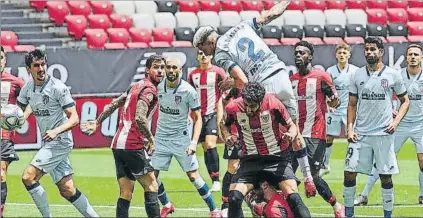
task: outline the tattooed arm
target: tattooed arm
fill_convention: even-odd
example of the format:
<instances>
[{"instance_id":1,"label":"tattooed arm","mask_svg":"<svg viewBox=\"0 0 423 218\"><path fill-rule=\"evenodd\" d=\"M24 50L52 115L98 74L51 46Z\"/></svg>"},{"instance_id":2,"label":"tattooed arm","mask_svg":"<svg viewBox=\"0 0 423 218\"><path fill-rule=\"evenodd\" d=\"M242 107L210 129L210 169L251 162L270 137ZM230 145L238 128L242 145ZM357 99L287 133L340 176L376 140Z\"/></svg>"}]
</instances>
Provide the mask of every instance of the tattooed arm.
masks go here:
<instances>
[{"instance_id":1,"label":"tattooed arm","mask_svg":"<svg viewBox=\"0 0 423 218\"><path fill-rule=\"evenodd\" d=\"M278 17L281 16L286 9L290 3L290 1L281 1L273 6L271 9L262 15L256 18L256 21L259 26L261 26L265 25L269 23Z\"/></svg>"},{"instance_id":2,"label":"tattooed arm","mask_svg":"<svg viewBox=\"0 0 423 218\"><path fill-rule=\"evenodd\" d=\"M138 100L137 105L136 113L135 115L135 119L140 130L144 135L147 140L148 138L149 142L152 137L152 132L151 134L149 122L147 116L148 111L148 107L147 103L143 100Z\"/></svg>"},{"instance_id":3,"label":"tattooed arm","mask_svg":"<svg viewBox=\"0 0 423 218\"><path fill-rule=\"evenodd\" d=\"M101 124L104 120L112 114L115 110L124 105L127 97L127 92L124 93L116 99L115 99L109 104L105 107L105 109L96 120L97 124L97 125Z\"/></svg>"}]
</instances>

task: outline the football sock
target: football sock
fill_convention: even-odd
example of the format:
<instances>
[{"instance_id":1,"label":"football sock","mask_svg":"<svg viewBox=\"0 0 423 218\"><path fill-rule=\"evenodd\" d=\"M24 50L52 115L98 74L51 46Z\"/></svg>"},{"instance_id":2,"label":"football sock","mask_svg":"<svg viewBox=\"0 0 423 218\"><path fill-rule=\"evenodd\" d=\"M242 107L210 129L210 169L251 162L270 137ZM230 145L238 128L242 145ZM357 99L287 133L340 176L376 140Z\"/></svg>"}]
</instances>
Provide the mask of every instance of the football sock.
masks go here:
<instances>
[{"instance_id":1,"label":"football sock","mask_svg":"<svg viewBox=\"0 0 423 218\"><path fill-rule=\"evenodd\" d=\"M219 181L219 156L217 150L217 148L210 148L212 149L207 149L205 153L206 166L208 170L208 172L213 182L214 181Z\"/></svg>"},{"instance_id":2,"label":"football sock","mask_svg":"<svg viewBox=\"0 0 423 218\"><path fill-rule=\"evenodd\" d=\"M168 205L170 203L166 193L165 190L165 188L162 182L157 177L158 189L158 198L160 202L163 206Z\"/></svg>"},{"instance_id":3,"label":"football sock","mask_svg":"<svg viewBox=\"0 0 423 218\"><path fill-rule=\"evenodd\" d=\"M419 180L420 194L419 196L423 196L423 171L422 169L419 173Z\"/></svg>"},{"instance_id":4,"label":"football sock","mask_svg":"<svg viewBox=\"0 0 423 218\"><path fill-rule=\"evenodd\" d=\"M233 217L242 218L244 217L242 207L242 205L244 197L242 193L236 190L231 190L233 191L230 191L228 217Z\"/></svg>"},{"instance_id":5,"label":"football sock","mask_svg":"<svg viewBox=\"0 0 423 218\"><path fill-rule=\"evenodd\" d=\"M7 183L5 182L1 182L1 207L0 216L3 217L4 207L6 202L7 194Z\"/></svg>"},{"instance_id":6,"label":"football sock","mask_svg":"<svg viewBox=\"0 0 423 218\"><path fill-rule=\"evenodd\" d=\"M329 167L330 157L333 151L333 150L332 144L334 143L327 143L327 144L324 160L324 168L328 169Z\"/></svg>"},{"instance_id":7,"label":"football sock","mask_svg":"<svg viewBox=\"0 0 423 218\"><path fill-rule=\"evenodd\" d=\"M129 213L130 201L126 200L122 198L119 198L117 202L116 211L116 217L119 218L125 218L129 217Z\"/></svg>"},{"instance_id":8,"label":"football sock","mask_svg":"<svg viewBox=\"0 0 423 218\"><path fill-rule=\"evenodd\" d=\"M229 195L229 191L231 182L233 175L227 171L223 179L222 192L222 206L221 208L222 210L228 208L229 206L229 199L228 201Z\"/></svg>"},{"instance_id":9,"label":"football sock","mask_svg":"<svg viewBox=\"0 0 423 218\"><path fill-rule=\"evenodd\" d=\"M356 180L352 181L348 181L344 179L343 198L344 196L345 213L346 217L353 217L354 215L354 198L356 190Z\"/></svg>"},{"instance_id":10,"label":"football sock","mask_svg":"<svg viewBox=\"0 0 423 218\"><path fill-rule=\"evenodd\" d=\"M295 152L295 155L298 161L298 163L305 179L307 177L311 177L311 175L310 166L308 161L307 152L306 148L303 148Z\"/></svg>"},{"instance_id":11,"label":"football sock","mask_svg":"<svg viewBox=\"0 0 423 218\"><path fill-rule=\"evenodd\" d=\"M99 217L98 215L90 204L86 196L77 189L75 195L71 197L68 201L73 204L78 211L85 217Z\"/></svg>"},{"instance_id":12,"label":"football sock","mask_svg":"<svg viewBox=\"0 0 423 218\"><path fill-rule=\"evenodd\" d=\"M367 180L366 184L361 194L361 195L366 196L368 196L371 190L376 182L379 178L379 175L377 169L373 166L371 173L368 177Z\"/></svg>"},{"instance_id":13,"label":"football sock","mask_svg":"<svg viewBox=\"0 0 423 218\"><path fill-rule=\"evenodd\" d=\"M317 177L314 181L316 188L317 192L318 190L319 195L321 195L324 200L331 204L331 206L334 206L336 203L336 199L334 195L332 193L328 185L321 177Z\"/></svg>"},{"instance_id":14,"label":"football sock","mask_svg":"<svg viewBox=\"0 0 423 218\"><path fill-rule=\"evenodd\" d=\"M294 217L311 217L310 213L308 209L305 205L300 196L298 193L292 193L294 194L290 194L287 198L287 201L294 214Z\"/></svg>"},{"instance_id":15,"label":"football sock","mask_svg":"<svg viewBox=\"0 0 423 218\"><path fill-rule=\"evenodd\" d=\"M384 213L384 217L391 217L394 203L394 193L393 184L391 180L389 183L382 183L382 196Z\"/></svg>"},{"instance_id":16,"label":"football sock","mask_svg":"<svg viewBox=\"0 0 423 218\"><path fill-rule=\"evenodd\" d=\"M200 195L209 207L210 211L214 211L216 209L216 205L215 204L208 186L205 182L201 177L200 177L191 183L195 186L195 187Z\"/></svg>"},{"instance_id":17,"label":"football sock","mask_svg":"<svg viewBox=\"0 0 423 218\"><path fill-rule=\"evenodd\" d=\"M26 187L27 190L31 196L33 200L43 217L52 217L47 200L47 198L46 193L44 189L40 184L41 183L36 182L36 183Z\"/></svg>"},{"instance_id":18,"label":"football sock","mask_svg":"<svg viewBox=\"0 0 423 218\"><path fill-rule=\"evenodd\" d=\"M160 207L157 199L158 197L158 196L157 192L144 192L145 206L145 208L148 218L159 218L160 216Z\"/></svg>"}]
</instances>

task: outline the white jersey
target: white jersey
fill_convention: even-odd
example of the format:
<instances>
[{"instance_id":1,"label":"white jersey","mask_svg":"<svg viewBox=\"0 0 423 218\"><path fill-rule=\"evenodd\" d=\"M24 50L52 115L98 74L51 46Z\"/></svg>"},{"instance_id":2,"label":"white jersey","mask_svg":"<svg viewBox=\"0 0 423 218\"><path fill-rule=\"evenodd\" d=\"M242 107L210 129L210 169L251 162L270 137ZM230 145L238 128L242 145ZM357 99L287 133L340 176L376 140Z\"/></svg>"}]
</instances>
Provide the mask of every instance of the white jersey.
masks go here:
<instances>
[{"instance_id":1,"label":"white jersey","mask_svg":"<svg viewBox=\"0 0 423 218\"><path fill-rule=\"evenodd\" d=\"M408 73L407 68L404 68L400 71L405 84L409 96L410 102L409 109L408 111L402 120L400 124L403 123L410 123L423 124L423 82L422 69L418 75L412 75Z\"/></svg>"},{"instance_id":2,"label":"white jersey","mask_svg":"<svg viewBox=\"0 0 423 218\"><path fill-rule=\"evenodd\" d=\"M261 82L278 69L285 69L286 67L284 63L278 59L277 55L268 47L260 36L256 32L259 28L254 17L253 20L244 21L232 28L223 35L218 38L216 44L216 48L213 60L217 66L221 67L229 73L233 67L238 66L243 70L249 81Z\"/></svg>"}]
</instances>

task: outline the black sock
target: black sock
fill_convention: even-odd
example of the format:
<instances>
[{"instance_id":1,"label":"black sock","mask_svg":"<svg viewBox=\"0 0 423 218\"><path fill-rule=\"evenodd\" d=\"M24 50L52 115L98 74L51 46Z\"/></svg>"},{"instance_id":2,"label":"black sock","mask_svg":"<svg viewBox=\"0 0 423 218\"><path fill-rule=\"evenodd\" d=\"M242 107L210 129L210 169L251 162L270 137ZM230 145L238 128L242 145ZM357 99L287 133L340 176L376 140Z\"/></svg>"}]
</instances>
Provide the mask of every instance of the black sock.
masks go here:
<instances>
[{"instance_id":1,"label":"black sock","mask_svg":"<svg viewBox=\"0 0 423 218\"><path fill-rule=\"evenodd\" d=\"M219 181L219 156L217 150L217 148L210 148L212 149L207 149L207 151L205 153L206 163L209 174L213 182L214 181Z\"/></svg>"},{"instance_id":2,"label":"black sock","mask_svg":"<svg viewBox=\"0 0 423 218\"><path fill-rule=\"evenodd\" d=\"M1 205L5 205L7 196L7 183L5 182L1 182Z\"/></svg>"},{"instance_id":3,"label":"black sock","mask_svg":"<svg viewBox=\"0 0 423 218\"><path fill-rule=\"evenodd\" d=\"M145 204L145 209L147 213L148 218L159 218L160 216L160 209L158 201L158 193L156 192L144 192Z\"/></svg>"},{"instance_id":4,"label":"black sock","mask_svg":"<svg viewBox=\"0 0 423 218\"><path fill-rule=\"evenodd\" d=\"M322 196L322 198L333 206L336 204L336 199L334 195L332 193L328 185L321 177L316 177L318 178L314 179L314 182L316 186L316 190L317 190L320 196Z\"/></svg>"},{"instance_id":5,"label":"black sock","mask_svg":"<svg viewBox=\"0 0 423 218\"><path fill-rule=\"evenodd\" d=\"M222 191L222 204L221 208L222 210L228 208L229 206L229 191L231 182L233 175L227 171L224 176L223 180Z\"/></svg>"},{"instance_id":6,"label":"black sock","mask_svg":"<svg viewBox=\"0 0 423 218\"><path fill-rule=\"evenodd\" d=\"M230 191L229 204L228 217L244 218L242 207L242 205L244 197L242 193L238 191L234 190L232 191Z\"/></svg>"},{"instance_id":7,"label":"black sock","mask_svg":"<svg viewBox=\"0 0 423 218\"><path fill-rule=\"evenodd\" d=\"M117 202L116 211L116 217L119 218L125 218L129 217L129 213L130 201L126 200L122 198L119 198Z\"/></svg>"},{"instance_id":8,"label":"black sock","mask_svg":"<svg viewBox=\"0 0 423 218\"><path fill-rule=\"evenodd\" d=\"M290 195L287 198L288 203L292 210L294 214L294 217L302 217L307 218L311 217L310 213L308 209L305 205L300 196L298 193L294 193Z\"/></svg>"}]
</instances>

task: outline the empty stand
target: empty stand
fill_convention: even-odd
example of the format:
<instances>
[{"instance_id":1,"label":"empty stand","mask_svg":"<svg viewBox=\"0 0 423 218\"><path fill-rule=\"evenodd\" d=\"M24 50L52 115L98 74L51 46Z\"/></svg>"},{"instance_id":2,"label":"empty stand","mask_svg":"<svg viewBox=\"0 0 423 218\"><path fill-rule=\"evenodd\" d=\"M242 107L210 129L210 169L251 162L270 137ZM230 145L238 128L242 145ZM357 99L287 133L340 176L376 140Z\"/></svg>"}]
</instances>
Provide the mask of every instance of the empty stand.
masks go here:
<instances>
[{"instance_id":1,"label":"empty stand","mask_svg":"<svg viewBox=\"0 0 423 218\"><path fill-rule=\"evenodd\" d=\"M242 6L244 11L252 10L261 12L264 8L263 3L260 1L251 1L245 0L247 1L241 1Z\"/></svg>"},{"instance_id":2,"label":"empty stand","mask_svg":"<svg viewBox=\"0 0 423 218\"><path fill-rule=\"evenodd\" d=\"M423 21L423 7L421 8L411 8L407 9L408 17L409 21Z\"/></svg>"},{"instance_id":3,"label":"empty stand","mask_svg":"<svg viewBox=\"0 0 423 218\"><path fill-rule=\"evenodd\" d=\"M305 25L303 28L304 32L304 36L307 37L312 37L323 38L324 36L324 29L319 25Z\"/></svg>"},{"instance_id":4,"label":"empty stand","mask_svg":"<svg viewBox=\"0 0 423 218\"><path fill-rule=\"evenodd\" d=\"M191 12L196 13L200 10L200 6L198 2L196 1L185 1L181 0L183 1L178 1L179 9L182 12Z\"/></svg>"},{"instance_id":5,"label":"empty stand","mask_svg":"<svg viewBox=\"0 0 423 218\"><path fill-rule=\"evenodd\" d=\"M197 27L199 22L197 17L195 13L193 12L177 12L176 14L175 12L176 23L177 27L188 27L194 29Z\"/></svg>"},{"instance_id":6,"label":"empty stand","mask_svg":"<svg viewBox=\"0 0 423 218\"><path fill-rule=\"evenodd\" d=\"M264 38L263 40L266 44L270 46L281 45L281 44L278 39L272 38Z\"/></svg>"},{"instance_id":7,"label":"empty stand","mask_svg":"<svg viewBox=\"0 0 423 218\"><path fill-rule=\"evenodd\" d=\"M67 4L63 1L48 1L47 4L49 19L54 22L55 22L55 24L60 26L64 24L65 18L69 13L69 9Z\"/></svg>"},{"instance_id":8,"label":"empty stand","mask_svg":"<svg viewBox=\"0 0 423 218\"><path fill-rule=\"evenodd\" d=\"M303 36L303 30L300 26L296 25L285 25L282 27L283 37L286 38L296 38L301 39Z\"/></svg>"},{"instance_id":9,"label":"empty stand","mask_svg":"<svg viewBox=\"0 0 423 218\"><path fill-rule=\"evenodd\" d=\"M305 9L305 5L304 1L300 0L300 1L298 0L294 0L296 1L292 1L288 6L287 10L299 10L301 11Z\"/></svg>"},{"instance_id":10,"label":"empty stand","mask_svg":"<svg viewBox=\"0 0 423 218\"><path fill-rule=\"evenodd\" d=\"M130 41L130 36L126 28L111 28L107 30L107 31L109 39L109 42L114 43L121 43L125 45Z\"/></svg>"},{"instance_id":11,"label":"empty stand","mask_svg":"<svg viewBox=\"0 0 423 218\"><path fill-rule=\"evenodd\" d=\"M348 0L350 1L346 1L346 2L348 9L357 9L366 10L367 6L367 5L366 1L360 1L352 0Z\"/></svg>"},{"instance_id":12,"label":"empty stand","mask_svg":"<svg viewBox=\"0 0 423 218\"><path fill-rule=\"evenodd\" d=\"M423 36L419 35L421 36L408 36L408 41L410 42L414 42L419 43L423 42Z\"/></svg>"},{"instance_id":13,"label":"empty stand","mask_svg":"<svg viewBox=\"0 0 423 218\"><path fill-rule=\"evenodd\" d=\"M222 10L229 11L235 11L239 12L242 11L242 6L240 1L222 1L221 4Z\"/></svg>"},{"instance_id":14,"label":"empty stand","mask_svg":"<svg viewBox=\"0 0 423 218\"><path fill-rule=\"evenodd\" d=\"M342 0L343 1L339 0L335 0L337 1L329 0L331 1L326 1L326 5L327 9L334 9L345 10L347 6L347 5L346 1Z\"/></svg>"},{"instance_id":15,"label":"empty stand","mask_svg":"<svg viewBox=\"0 0 423 218\"><path fill-rule=\"evenodd\" d=\"M18 38L16 34L12 31L1 31L1 45L4 46L10 46L12 47L18 44Z\"/></svg>"},{"instance_id":16,"label":"empty stand","mask_svg":"<svg viewBox=\"0 0 423 218\"><path fill-rule=\"evenodd\" d=\"M85 34L87 42L87 47L90 49L100 49L104 48L104 44L107 43L108 39L106 32L102 29L86 29L85 32Z\"/></svg>"},{"instance_id":17,"label":"empty stand","mask_svg":"<svg viewBox=\"0 0 423 218\"><path fill-rule=\"evenodd\" d=\"M91 8L90 4L86 1L67 1L69 8L71 14L74 15L83 15L86 17L91 14Z\"/></svg>"},{"instance_id":18,"label":"empty stand","mask_svg":"<svg viewBox=\"0 0 423 218\"><path fill-rule=\"evenodd\" d=\"M261 28L263 38L269 38L280 39L282 36L282 31L280 27L276 26L266 25Z\"/></svg>"},{"instance_id":19,"label":"empty stand","mask_svg":"<svg viewBox=\"0 0 423 218\"><path fill-rule=\"evenodd\" d=\"M316 1L312 0L306 0L304 1L305 7L306 9L311 10L309 9L314 10L312 9L316 10L320 10L322 11L326 9L326 3L325 1L315 0Z\"/></svg>"},{"instance_id":20,"label":"empty stand","mask_svg":"<svg viewBox=\"0 0 423 218\"><path fill-rule=\"evenodd\" d=\"M345 36L345 30L341 25L337 25L330 24L326 25L325 26L326 37L339 37L344 38Z\"/></svg>"},{"instance_id":21,"label":"empty stand","mask_svg":"<svg viewBox=\"0 0 423 218\"><path fill-rule=\"evenodd\" d=\"M113 14L111 15L110 16L110 20L113 28L124 28L128 29L132 27L133 25L133 21L131 17L127 15Z\"/></svg>"},{"instance_id":22,"label":"empty stand","mask_svg":"<svg viewBox=\"0 0 423 218\"><path fill-rule=\"evenodd\" d=\"M294 45L301 40L298 38L282 38L280 41L282 45Z\"/></svg>"},{"instance_id":23,"label":"empty stand","mask_svg":"<svg viewBox=\"0 0 423 218\"><path fill-rule=\"evenodd\" d=\"M362 37L345 37L344 40L347 44L363 44L364 42L364 38Z\"/></svg>"},{"instance_id":24,"label":"empty stand","mask_svg":"<svg viewBox=\"0 0 423 218\"><path fill-rule=\"evenodd\" d=\"M152 31L152 35L154 39L154 41L160 41L169 42L169 43L173 41L174 33L172 29L166 28L154 28Z\"/></svg>"},{"instance_id":25,"label":"empty stand","mask_svg":"<svg viewBox=\"0 0 423 218\"><path fill-rule=\"evenodd\" d=\"M408 3L409 8L423 8L423 1L419 0L409 0Z\"/></svg>"},{"instance_id":26,"label":"empty stand","mask_svg":"<svg viewBox=\"0 0 423 218\"><path fill-rule=\"evenodd\" d=\"M261 15L260 14L258 11L241 11L240 14L241 20L245 21L246 20L252 20L252 19L257 17Z\"/></svg>"},{"instance_id":27,"label":"empty stand","mask_svg":"<svg viewBox=\"0 0 423 218\"><path fill-rule=\"evenodd\" d=\"M39 12L43 11L44 7L45 9L47 5L47 1L31 0L29 2L30 6L34 7L35 8L37 12Z\"/></svg>"},{"instance_id":28,"label":"empty stand","mask_svg":"<svg viewBox=\"0 0 423 218\"><path fill-rule=\"evenodd\" d=\"M390 36L404 36L404 37L408 36L408 29L406 25L401 23L391 23L387 25L387 28Z\"/></svg>"},{"instance_id":29,"label":"empty stand","mask_svg":"<svg viewBox=\"0 0 423 218\"><path fill-rule=\"evenodd\" d=\"M302 40L306 41L314 45L320 45L324 44L323 40L321 38L317 37L304 37Z\"/></svg>"},{"instance_id":30,"label":"empty stand","mask_svg":"<svg viewBox=\"0 0 423 218\"><path fill-rule=\"evenodd\" d=\"M136 13L135 8L136 8L134 2L134 1L112 1L113 7L114 7L114 11L116 14L127 15L131 16L132 15ZM135 2L139 2L137 1L136 1ZM144 2L143 0L142 2Z\"/></svg>"},{"instance_id":31,"label":"empty stand","mask_svg":"<svg viewBox=\"0 0 423 218\"><path fill-rule=\"evenodd\" d=\"M134 1L136 12L137 13L141 13L154 14L158 12L158 7L156 3L157 2L151 1Z\"/></svg>"},{"instance_id":32,"label":"empty stand","mask_svg":"<svg viewBox=\"0 0 423 218\"><path fill-rule=\"evenodd\" d=\"M130 42L127 44L127 48L132 49L143 48L147 48L150 46L146 43L140 42Z\"/></svg>"},{"instance_id":33,"label":"empty stand","mask_svg":"<svg viewBox=\"0 0 423 218\"><path fill-rule=\"evenodd\" d=\"M109 43L105 43L104 46L105 49L113 49L111 50L120 49L126 49L126 47L123 43L113 42L115 43L111 42Z\"/></svg>"},{"instance_id":34,"label":"empty stand","mask_svg":"<svg viewBox=\"0 0 423 218\"><path fill-rule=\"evenodd\" d=\"M407 0L390 0L392 1L388 1L388 8L400 8L407 9L408 5L408 4Z\"/></svg>"},{"instance_id":35,"label":"empty stand","mask_svg":"<svg viewBox=\"0 0 423 218\"><path fill-rule=\"evenodd\" d=\"M344 42L343 38L339 37L327 37L323 39L323 42L326 44L337 44L344 43Z\"/></svg>"},{"instance_id":36,"label":"empty stand","mask_svg":"<svg viewBox=\"0 0 423 218\"><path fill-rule=\"evenodd\" d=\"M287 10L289 11L285 11L282 16L284 17L284 25L298 25L301 29L305 23L305 19L303 14L302 11L298 10Z\"/></svg>"},{"instance_id":37,"label":"empty stand","mask_svg":"<svg viewBox=\"0 0 423 218\"><path fill-rule=\"evenodd\" d=\"M90 27L90 28L97 29L99 28L102 29L106 30L111 27L111 23L108 16L104 14L93 14L88 16L88 20Z\"/></svg>"},{"instance_id":38,"label":"empty stand","mask_svg":"<svg viewBox=\"0 0 423 218\"><path fill-rule=\"evenodd\" d=\"M165 1L161 0L163 1L156 1L156 2L158 9L159 12L168 12L173 14L177 12L178 9L177 4L175 1Z\"/></svg>"},{"instance_id":39,"label":"empty stand","mask_svg":"<svg viewBox=\"0 0 423 218\"><path fill-rule=\"evenodd\" d=\"M281 27L285 24L284 17L285 16L280 16L278 17L269 23L268 25L272 25L276 26ZM262 13L262 15L268 11L265 10L263 11L262 11L261 15Z\"/></svg>"},{"instance_id":40,"label":"empty stand","mask_svg":"<svg viewBox=\"0 0 423 218\"><path fill-rule=\"evenodd\" d=\"M326 22L326 18L324 13L320 10L313 9L311 10L304 10L303 12L305 20L305 25L319 25L323 28Z\"/></svg>"},{"instance_id":41,"label":"empty stand","mask_svg":"<svg viewBox=\"0 0 423 218\"><path fill-rule=\"evenodd\" d=\"M192 43L189 41L172 41L171 43L172 47L192 47Z\"/></svg>"},{"instance_id":42,"label":"empty stand","mask_svg":"<svg viewBox=\"0 0 423 218\"><path fill-rule=\"evenodd\" d=\"M199 3L201 11L212 11L217 12L221 11L221 5L219 1L199 1Z\"/></svg>"},{"instance_id":43,"label":"empty stand","mask_svg":"<svg viewBox=\"0 0 423 218\"><path fill-rule=\"evenodd\" d=\"M370 9L376 9L374 8L381 9L386 9L388 5L388 1L384 0L370 0L372 1L367 1L367 7Z\"/></svg>"},{"instance_id":44,"label":"empty stand","mask_svg":"<svg viewBox=\"0 0 423 218\"><path fill-rule=\"evenodd\" d=\"M217 28L217 31L219 35L223 35L224 34L233 27L229 26L221 26Z\"/></svg>"},{"instance_id":45,"label":"empty stand","mask_svg":"<svg viewBox=\"0 0 423 218\"><path fill-rule=\"evenodd\" d=\"M346 15L343 10L337 9L329 9L324 11L325 19L325 24L335 24L340 25L344 28L347 22L347 18Z\"/></svg>"},{"instance_id":46,"label":"empty stand","mask_svg":"<svg viewBox=\"0 0 423 218\"><path fill-rule=\"evenodd\" d=\"M88 22L85 16L83 15L70 15L66 16L67 29L69 34L73 36L74 36L75 39L80 40L84 36L84 32L88 27Z\"/></svg>"},{"instance_id":47,"label":"empty stand","mask_svg":"<svg viewBox=\"0 0 423 218\"><path fill-rule=\"evenodd\" d=\"M386 37L387 35L387 28L382 24L368 24L367 27L368 36L379 36Z\"/></svg>"},{"instance_id":48,"label":"empty stand","mask_svg":"<svg viewBox=\"0 0 423 218\"><path fill-rule=\"evenodd\" d=\"M172 13L168 12L162 12L154 14L155 23L155 27L164 28L169 28L174 29L176 26L176 21L175 17Z\"/></svg>"},{"instance_id":49,"label":"empty stand","mask_svg":"<svg viewBox=\"0 0 423 218\"><path fill-rule=\"evenodd\" d=\"M364 27L360 24L347 24L346 27L347 36L350 37L360 37L365 38L366 36L366 28Z\"/></svg>"},{"instance_id":50,"label":"empty stand","mask_svg":"<svg viewBox=\"0 0 423 218\"><path fill-rule=\"evenodd\" d=\"M407 27L408 25L409 35L414 36L412 35L419 36L423 36L423 22L408 22Z\"/></svg>"},{"instance_id":51,"label":"empty stand","mask_svg":"<svg viewBox=\"0 0 423 218\"><path fill-rule=\"evenodd\" d=\"M404 43L408 42L407 38L403 36L390 36L386 37L387 42L392 43Z\"/></svg>"},{"instance_id":52,"label":"empty stand","mask_svg":"<svg viewBox=\"0 0 423 218\"><path fill-rule=\"evenodd\" d=\"M199 22L199 26L211 26L215 28L219 27L220 25L220 19L217 13L213 11L201 11L197 13L197 14Z\"/></svg>"},{"instance_id":53,"label":"empty stand","mask_svg":"<svg viewBox=\"0 0 423 218\"><path fill-rule=\"evenodd\" d=\"M109 15L113 13L113 4L108 1L90 1L92 12L94 14L102 14Z\"/></svg>"},{"instance_id":54,"label":"empty stand","mask_svg":"<svg viewBox=\"0 0 423 218\"><path fill-rule=\"evenodd\" d=\"M33 45L15 45L13 49L16 52L27 52L35 50L35 46Z\"/></svg>"},{"instance_id":55,"label":"empty stand","mask_svg":"<svg viewBox=\"0 0 423 218\"><path fill-rule=\"evenodd\" d=\"M144 13L142 14L136 14L132 15L132 19L133 21L134 27L140 28L153 29L155 26L155 22L154 18L152 14Z\"/></svg>"},{"instance_id":56,"label":"empty stand","mask_svg":"<svg viewBox=\"0 0 423 218\"><path fill-rule=\"evenodd\" d=\"M130 28L129 31L128 31L131 38L132 42L138 42L147 43L147 44L152 41L152 39L151 30L140 28Z\"/></svg>"},{"instance_id":57,"label":"empty stand","mask_svg":"<svg viewBox=\"0 0 423 218\"><path fill-rule=\"evenodd\" d=\"M388 11L387 12L388 20L390 23L407 23L408 19L408 15L406 10L402 8L390 8L386 10Z\"/></svg>"},{"instance_id":58,"label":"empty stand","mask_svg":"<svg viewBox=\"0 0 423 218\"><path fill-rule=\"evenodd\" d=\"M264 9L264 10L268 10L273 7L277 2L278 4L278 1L276 0L273 1L269 0L264 0L262 1Z\"/></svg>"},{"instance_id":59,"label":"empty stand","mask_svg":"<svg viewBox=\"0 0 423 218\"><path fill-rule=\"evenodd\" d=\"M360 24L365 27L367 23L368 20L366 12L360 9L347 9L343 12L345 12L347 19L347 24Z\"/></svg>"},{"instance_id":60,"label":"empty stand","mask_svg":"<svg viewBox=\"0 0 423 218\"><path fill-rule=\"evenodd\" d=\"M177 41L188 41L192 42L194 36L194 32L193 29L186 27L178 27L180 28L175 28L174 33L175 31L175 37Z\"/></svg>"},{"instance_id":61,"label":"empty stand","mask_svg":"<svg viewBox=\"0 0 423 218\"><path fill-rule=\"evenodd\" d=\"M376 8L374 9L368 9L366 10L368 19L368 23L375 23L386 24L388 20L386 11L384 9L380 9Z\"/></svg>"},{"instance_id":62,"label":"empty stand","mask_svg":"<svg viewBox=\"0 0 423 218\"><path fill-rule=\"evenodd\" d=\"M163 41L159 41L157 42L152 42L149 44L151 48L164 48L171 47L170 43L168 42Z\"/></svg>"},{"instance_id":63,"label":"empty stand","mask_svg":"<svg viewBox=\"0 0 423 218\"><path fill-rule=\"evenodd\" d=\"M234 11L221 11L220 13L219 11L220 22L220 26L234 26L240 23L241 22L241 18L238 12Z\"/></svg>"}]
</instances>

